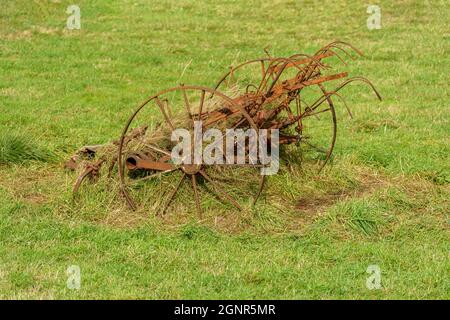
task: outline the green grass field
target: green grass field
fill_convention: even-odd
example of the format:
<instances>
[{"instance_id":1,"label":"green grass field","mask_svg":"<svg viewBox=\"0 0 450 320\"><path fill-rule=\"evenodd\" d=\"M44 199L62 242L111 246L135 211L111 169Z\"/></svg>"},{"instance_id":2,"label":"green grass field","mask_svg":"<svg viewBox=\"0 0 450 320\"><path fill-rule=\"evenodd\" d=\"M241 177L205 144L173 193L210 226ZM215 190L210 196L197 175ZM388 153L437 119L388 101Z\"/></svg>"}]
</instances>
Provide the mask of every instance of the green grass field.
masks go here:
<instances>
[{"instance_id":1,"label":"green grass field","mask_svg":"<svg viewBox=\"0 0 450 320\"><path fill-rule=\"evenodd\" d=\"M449 157L450 79L449 1L375 1L381 7L382 29L369 31L367 27L367 1L212 1L162 0L85 1L1 0L0 13L0 299L78 299L82 298L197 299L450 299L449 227L450 165ZM384 99L379 103L365 86L352 85L343 92L355 116L350 120L343 105L338 103L338 138L332 163L318 176L311 162L292 168L285 162L279 174L268 179L268 184L257 207L237 212L214 205L208 209L202 222L191 208L180 217L174 209L165 219L155 218L152 212L129 211L119 197L102 183L85 186L79 199L73 199L71 189L77 174L65 171L62 164L80 146L117 140L129 115L147 96L180 83L212 86L231 64L265 55L263 49L280 56L301 52L310 54L335 39L351 42L366 54L340 69L371 78ZM74 3L81 7L81 30L66 30L67 6ZM381 289L369 290L366 285L368 265L378 265L381 271ZM66 269L72 264L81 268L81 286L79 290L68 289Z\"/></svg>"}]
</instances>

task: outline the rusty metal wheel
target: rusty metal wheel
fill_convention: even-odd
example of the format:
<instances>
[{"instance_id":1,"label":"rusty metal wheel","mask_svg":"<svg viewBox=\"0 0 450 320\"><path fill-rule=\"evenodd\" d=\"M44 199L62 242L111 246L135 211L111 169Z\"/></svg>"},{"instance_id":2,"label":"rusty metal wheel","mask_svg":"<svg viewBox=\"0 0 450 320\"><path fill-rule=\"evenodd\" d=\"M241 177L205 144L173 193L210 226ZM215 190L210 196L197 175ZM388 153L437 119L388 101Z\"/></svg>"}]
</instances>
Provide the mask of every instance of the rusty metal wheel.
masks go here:
<instances>
[{"instance_id":1,"label":"rusty metal wheel","mask_svg":"<svg viewBox=\"0 0 450 320\"><path fill-rule=\"evenodd\" d=\"M213 128L222 134L236 118L244 117L253 129L258 129L247 111L229 97L218 91L206 87L181 85L161 92L150 97L141 104L128 120L119 141L118 156L118 166L121 192L131 208L145 207L161 215L165 213L177 197L194 198L196 210L201 218L204 206L210 207L218 201L242 210L241 202L251 199L255 202L260 192L262 178L259 174L258 165L218 164L193 163L189 164L176 164L171 157L172 148L177 144L170 139L175 129L182 129L194 139L200 128L203 132ZM192 143L191 150L193 155L195 151ZM187 192L185 186L192 191ZM202 121L200 126L196 121Z\"/></svg>"},{"instance_id":2,"label":"rusty metal wheel","mask_svg":"<svg viewBox=\"0 0 450 320\"><path fill-rule=\"evenodd\" d=\"M258 162L261 158L251 162L246 160L252 158L249 149L244 148L245 165L225 162L223 152L219 152L220 163L208 163L196 161L192 163L177 163L171 153L180 144L170 138L177 129L183 129L187 136L187 157L197 154L192 142L197 140L196 128L201 131L212 129L223 139L228 129L253 129L264 144L270 143L270 164L272 164L272 150L276 158L280 146L299 145L300 156L319 162L319 172L329 160L335 146L337 127L334 99L341 99L351 117L351 113L339 91L352 82L362 82L368 85L381 101L381 96L370 81L363 77L348 78L348 72L333 71L330 64L322 62L326 58L344 60L340 55L353 59L350 51L363 54L347 43L336 41L321 48L314 55L296 54L289 57L274 58L270 56L245 62L232 68L218 82L214 89L198 86L180 86L163 91L145 100L126 123L120 141L95 147L87 146L72 156L67 165L76 170L86 152L92 156L75 184L74 193L86 177L96 178L103 163L108 163L108 177L112 174L117 163L121 192L131 208L148 207L153 211L164 214L169 206L174 206L174 198L188 197L185 202L194 204L201 217L202 208L216 206L216 199L240 209L249 192L250 198L257 199L264 185L264 176L260 174L262 165ZM279 133L279 145L274 148L272 135L269 139L264 133ZM235 142L230 146L232 159L238 158ZM240 142L244 145L254 137L246 137ZM293 153L293 162L298 162L298 153ZM283 153L284 158L290 162L288 153ZM337 85L332 83L340 78L342 82ZM191 191L184 192L186 184ZM202 140L200 150L204 147Z\"/></svg>"}]
</instances>

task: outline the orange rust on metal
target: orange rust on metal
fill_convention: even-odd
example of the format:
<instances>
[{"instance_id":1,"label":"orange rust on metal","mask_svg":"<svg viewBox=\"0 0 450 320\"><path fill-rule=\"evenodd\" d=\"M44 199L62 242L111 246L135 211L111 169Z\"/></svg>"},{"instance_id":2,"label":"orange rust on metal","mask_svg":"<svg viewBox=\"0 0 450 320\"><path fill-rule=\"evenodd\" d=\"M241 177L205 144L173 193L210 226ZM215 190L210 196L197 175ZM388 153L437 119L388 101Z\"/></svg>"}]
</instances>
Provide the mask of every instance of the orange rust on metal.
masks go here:
<instances>
[{"instance_id":1,"label":"orange rust on metal","mask_svg":"<svg viewBox=\"0 0 450 320\"><path fill-rule=\"evenodd\" d=\"M348 72L342 72L342 73L326 76L302 82L297 82L296 79L287 80L287 83L280 84L274 87L271 93L269 93L269 97L264 100L264 103L270 103L288 92L298 90L308 86L316 85L327 81L336 80L348 76ZM220 110L213 113L208 116L208 118L204 124L206 127L214 123L230 117L235 114L239 114L240 110L236 108L227 108L227 113ZM236 104L243 105L249 101L249 96L241 96L233 99Z\"/></svg>"},{"instance_id":2,"label":"orange rust on metal","mask_svg":"<svg viewBox=\"0 0 450 320\"><path fill-rule=\"evenodd\" d=\"M143 159L136 155L129 155L126 161L126 165L129 170L135 170L139 169L150 170L162 171L171 170L176 168L174 165L167 162L157 161L147 160L149 159Z\"/></svg>"},{"instance_id":3,"label":"orange rust on metal","mask_svg":"<svg viewBox=\"0 0 450 320\"><path fill-rule=\"evenodd\" d=\"M317 55L297 61L293 62L289 62L285 67L286 69L294 66L298 66L304 64L313 62L317 60L321 60L321 59L333 56L333 53L329 52L328 52L321 54ZM269 72L274 72L276 73L280 71L283 67L278 65L279 66L275 66L268 69Z\"/></svg>"},{"instance_id":4,"label":"orange rust on metal","mask_svg":"<svg viewBox=\"0 0 450 320\"><path fill-rule=\"evenodd\" d=\"M102 165L105 161L105 159L100 159L94 163L90 163L85 166L85 170L80 174L75 183L73 189L73 193L76 194L83 181L84 181L86 177L94 178L98 178L99 171Z\"/></svg>"},{"instance_id":5,"label":"orange rust on metal","mask_svg":"<svg viewBox=\"0 0 450 320\"><path fill-rule=\"evenodd\" d=\"M348 75L347 71L342 73L336 74L322 77L302 82L297 82L296 79L287 80L286 83L280 84L273 88L273 90L269 93L269 97L266 101L267 104L277 99L288 92L292 92L301 89L305 87L319 84L324 82L338 79L346 77Z\"/></svg>"},{"instance_id":6,"label":"orange rust on metal","mask_svg":"<svg viewBox=\"0 0 450 320\"><path fill-rule=\"evenodd\" d=\"M165 212L181 188L183 180L188 179L192 188L197 212L202 220L201 196L203 184L209 185L206 189L216 194L217 197L239 209L243 207L229 194L207 173L203 164L183 165L177 166L171 163L171 153L168 146L154 145L145 142L147 126L135 127L135 117L148 105L156 104L162 116L163 121L171 131L175 129L176 120L171 108L181 101L185 106L180 108L186 112L184 119L188 119L188 129L192 131L194 120L202 120L204 129L222 124L221 128L260 129L279 130L279 145L295 144L308 146L325 154L319 172L328 161L335 146L337 127L335 104L332 98L336 97L343 101L346 108L351 113L342 96L338 92L351 82L360 81L370 86L381 101L381 97L371 82L363 77L348 78L347 72L329 74L331 59L324 59L334 57L345 63L345 61L337 52L353 59L349 51L362 55L360 51L346 42L336 41L325 46L312 55L298 54L287 57L267 57L248 61L231 68L218 82L213 88L183 85L165 90L150 97L141 104L128 120L119 140L112 143L117 147L117 156L112 159L109 168L110 174L117 163L121 192L130 207L134 209L138 207L130 192L125 176L135 170L146 170L150 174L139 179L143 181L180 170L183 174L172 190L161 211ZM326 147L315 146L311 141L305 121L316 118L328 113L330 135ZM241 69L254 66L258 77L238 86L239 93L231 98L219 90L223 86L233 84L233 78ZM75 193L85 177L97 177L104 158L87 165L74 186ZM305 102L303 93L309 86L319 89L315 100ZM324 84L345 78L347 79L330 91ZM255 204L264 186L264 176L261 177L258 192L253 199ZM207 99L218 98L212 111L206 108ZM78 156L74 156L67 163L67 167L76 169ZM133 140L139 141L140 150L130 150ZM173 96L178 92L182 93L179 100L170 101L169 93ZM260 168L266 165L251 162L243 165ZM232 168L242 165L223 163L214 166L228 166ZM245 158L250 160L248 146L245 146ZM189 100L194 96L199 97L199 102L195 103ZM266 136L267 144L271 144L271 138Z\"/></svg>"}]
</instances>

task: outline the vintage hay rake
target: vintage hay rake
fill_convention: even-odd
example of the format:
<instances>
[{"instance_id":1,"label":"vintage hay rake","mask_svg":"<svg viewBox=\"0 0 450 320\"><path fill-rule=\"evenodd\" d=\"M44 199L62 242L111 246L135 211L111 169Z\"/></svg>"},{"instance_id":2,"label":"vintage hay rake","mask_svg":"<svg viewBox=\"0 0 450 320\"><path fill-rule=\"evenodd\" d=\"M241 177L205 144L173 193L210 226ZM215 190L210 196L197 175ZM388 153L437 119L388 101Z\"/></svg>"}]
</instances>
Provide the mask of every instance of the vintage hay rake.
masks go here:
<instances>
[{"instance_id":1,"label":"vintage hay rake","mask_svg":"<svg viewBox=\"0 0 450 320\"><path fill-rule=\"evenodd\" d=\"M261 163L207 165L203 164L175 165L171 158L171 149L174 144L170 139L171 132L176 128L184 128L193 133L195 121L202 121L202 129L216 129L222 132L230 128L279 130L279 145L297 144L315 159L320 161L319 172L328 161L335 145L337 129L335 106L333 101L335 97L343 101L350 115L351 113L339 91L351 82L361 81L369 85L381 101L380 95L370 81L362 77L347 78L347 72L331 73L331 68L326 62L327 58L336 57L345 64L341 54L353 59L350 50L361 56L360 51L349 44L338 41L323 47L313 55L297 54L287 57L266 57L245 62L230 69L213 88L183 85L166 90L152 96L142 103L128 120L119 140L107 145L82 147L65 165L73 169L78 167L81 158L86 156L90 159L84 167L74 187L75 193L85 177L96 177L102 165L109 162L108 176L112 175L117 165L121 193L131 208L135 209L141 205L150 205L158 214L163 214L177 195L183 182L189 181L198 214L202 217L202 202L200 189L214 194L220 199L242 209L237 198L243 199L250 191L254 204L264 188L265 176L258 173ZM332 90L327 89L323 83L346 78ZM234 186L232 194L223 186ZM170 186L169 191L161 186ZM245 155L248 159L248 148Z\"/></svg>"}]
</instances>

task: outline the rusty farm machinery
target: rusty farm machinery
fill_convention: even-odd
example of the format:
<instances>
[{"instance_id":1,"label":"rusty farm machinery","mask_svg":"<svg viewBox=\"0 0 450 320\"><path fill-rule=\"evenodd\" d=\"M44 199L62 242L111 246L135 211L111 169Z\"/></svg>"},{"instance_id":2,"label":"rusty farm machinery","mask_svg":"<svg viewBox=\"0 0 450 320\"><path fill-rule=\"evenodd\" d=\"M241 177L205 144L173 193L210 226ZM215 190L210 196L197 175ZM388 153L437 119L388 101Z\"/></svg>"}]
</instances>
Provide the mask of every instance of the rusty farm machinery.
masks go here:
<instances>
[{"instance_id":1,"label":"rusty farm machinery","mask_svg":"<svg viewBox=\"0 0 450 320\"><path fill-rule=\"evenodd\" d=\"M288 57L265 57L245 62L230 68L214 87L179 85L151 96L138 107L128 120L119 139L108 144L83 147L66 162L66 167L81 170L74 187L76 193L85 178L97 178L102 170L111 179L117 178L121 195L132 209L145 206L157 214L164 214L179 193L188 193L187 200L193 202L200 217L205 207L212 207L216 202L203 199L208 194L219 201L241 209L240 201L249 200L255 204L263 189L267 177L259 172L266 164L252 158L249 146L244 144L242 154L245 161L240 163L225 161L224 154L214 155L224 160L209 164L193 161L178 164L173 161L172 150L175 144L171 137L174 130L182 128L196 137L198 130L225 134L228 129L244 130L253 129L259 134L263 128L269 132L278 131L278 146L295 146L317 162L319 172L329 160L335 145L337 133L337 120L334 100L340 99L350 115L352 114L339 90L351 83L357 81L367 84L381 101L381 96L370 81L363 77L348 77L348 72L334 72L328 61L340 61L346 65L345 61L363 53L348 43L336 41L322 48L312 55L298 53ZM231 146L233 158L238 153L235 141ZM259 138L266 139L270 149L271 143L269 134ZM325 84L338 82L332 89ZM195 149L189 157L195 154Z\"/></svg>"}]
</instances>

